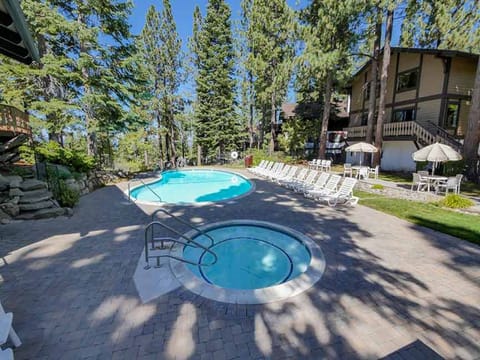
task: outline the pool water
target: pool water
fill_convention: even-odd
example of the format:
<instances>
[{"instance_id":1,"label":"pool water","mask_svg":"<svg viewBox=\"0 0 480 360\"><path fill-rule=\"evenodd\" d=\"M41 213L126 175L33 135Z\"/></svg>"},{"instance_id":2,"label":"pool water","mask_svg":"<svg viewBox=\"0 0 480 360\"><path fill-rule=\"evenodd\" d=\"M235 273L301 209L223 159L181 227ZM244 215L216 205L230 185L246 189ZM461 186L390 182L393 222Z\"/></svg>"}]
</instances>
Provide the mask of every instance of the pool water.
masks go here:
<instances>
[{"instance_id":1,"label":"pool water","mask_svg":"<svg viewBox=\"0 0 480 360\"><path fill-rule=\"evenodd\" d=\"M186 265L190 270L197 276L210 283L221 287L233 289L258 289L280 284L290 280L305 272L311 262L311 255L309 250L302 241L284 232L266 226L250 225L227 225L206 232L215 240L214 245L209 238L203 235L196 236L194 240L208 247L217 254L218 260L214 265L208 266ZM214 257L201 249L188 246L183 249L183 257L188 260L205 264L213 263Z\"/></svg>"},{"instance_id":2,"label":"pool water","mask_svg":"<svg viewBox=\"0 0 480 360\"><path fill-rule=\"evenodd\" d=\"M180 203L191 203L214 202L231 199L244 194L250 191L252 187L251 182L242 176L230 172L214 170L180 170L178 171L169 171L162 173L162 178L157 181L148 184L148 187L142 185L132 190L130 196L137 200L151 202ZM161 200L153 193L150 189L160 196Z\"/></svg>"}]
</instances>

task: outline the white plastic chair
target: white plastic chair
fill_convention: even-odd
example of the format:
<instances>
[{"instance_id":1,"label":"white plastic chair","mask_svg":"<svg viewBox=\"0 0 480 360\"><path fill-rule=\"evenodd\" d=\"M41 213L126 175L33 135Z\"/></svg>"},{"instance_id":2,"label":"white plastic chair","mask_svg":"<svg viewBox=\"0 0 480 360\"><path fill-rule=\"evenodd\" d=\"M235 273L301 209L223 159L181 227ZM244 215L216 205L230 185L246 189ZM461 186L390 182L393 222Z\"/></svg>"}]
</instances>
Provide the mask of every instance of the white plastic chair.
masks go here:
<instances>
[{"instance_id":1,"label":"white plastic chair","mask_svg":"<svg viewBox=\"0 0 480 360\"><path fill-rule=\"evenodd\" d=\"M348 204L351 206L355 206L358 202L360 198L353 196L353 190L358 180L354 178L345 178L342 184L337 192L333 194L328 195L324 197L320 197L323 198L327 201L328 205L334 207L340 202L343 204Z\"/></svg>"},{"instance_id":2,"label":"white plastic chair","mask_svg":"<svg viewBox=\"0 0 480 360\"><path fill-rule=\"evenodd\" d=\"M309 186L313 184L318 174L318 171L316 170L310 170L310 171L307 176L304 180L299 182L295 185L294 184L293 190L296 192L304 192L304 191L308 185Z\"/></svg>"},{"instance_id":3,"label":"white plastic chair","mask_svg":"<svg viewBox=\"0 0 480 360\"><path fill-rule=\"evenodd\" d=\"M304 188L304 195L305 197L309 197L308 195L308 191L312 191L314 190L318 191L322 190L325 186L330 176L330 174L322 171L314 184L308 185Z\"/></svg>"},{"instance_id":4,"label":"white plastic chair","mask_svg":"<svg viewBox=\"0 0 480 360\"><path fill-rule=\"evenodd\" d=\"M368 172L370 174L368 175L373 174L375 179L378 179L379 171L379 165L378 165L374 168L368 168Z\"/></svg>"},{"instance_id":5,"label":"white plastic chair","mask_svg":"<svg viewBox=\"0 0 480 360\"><path fill-rule=\"evenodd\" d=\"M318 199L327 195L333 194L337 191L337 187L341 179L341 176L337 175L331 175L326 184L322 189L316 190L308 190L305 192L305 196L308 197L315 199Z\"/></svg>"},{"instance_id":6,"label":"white plastic chair","mask_svg":"<svg viewBox=\"0 0 480 360\"><path fill-rule=\"evenodd\" d=\"M308 172L309 170L305 168L302 168L298 175L296 176L292 179L290 181L282 182L282 184L289 188L293 189L296 184L303 182L308 174Z\"/></svg>"},{"instance_id":7,"label":"white plastic chair","mask_svg":"<svg viewBox=\"0 0 480 360\"><path fill-rule=\"evenodd\" d=\"M287 182L293 180L298 169L298 167L293 165L287 174L287 175L280 177L276 178L275 181L279 184L281 185L282 183Z\"/></svg>"},{"instance_id":8,"label":"white plastic chair","mask_svg":"<svg viewBox=\"0 0 480 360\"><path fill-rule=\"evenodd\" d=\"M344 169L343 176L346 177L348 175L350 177L354 176L353 175L352 163L345 163L344 165Z\"/></svg>"},{"instance_id":9,"label":"white plastic chair","mask_svg":"<svg viewBox=\"0 0 480 360\"><path fill-rule=\"evenodd\" d=\"M417 192L429 185L428 184L426 181L422 179L421 175L417 173L413 173L413 181L411 187L411 191L413 191L414 187L417 186Z\"/></svg>"},{"instance_id":10,"label":"white plastic chair","mask_svg":"<svg viewBox=\"0 0 480 360\"><path fill-rule=\"evenodd\" d=\"M436 193L442 192L442 188L446 195L447 193L448 195L448 191L451 190L455 193L457 193L458 186L458 182L456 177L449 177L446 181L442 182L439 182L436 186Z\"/></svg>"},{"instance_id":11,"label":"white plastic chair","mask_svg":"<svg viewBox=\"0 0 480 360\"><path fill-rule=\"evenodd\" d=\"M7 340L8 337L15 347L19 347L22 344L19 338L12 325L13 319L13 313L5 313L5 312L0 301L0 345L3 345Z\"/></svg>"}]
</instances>

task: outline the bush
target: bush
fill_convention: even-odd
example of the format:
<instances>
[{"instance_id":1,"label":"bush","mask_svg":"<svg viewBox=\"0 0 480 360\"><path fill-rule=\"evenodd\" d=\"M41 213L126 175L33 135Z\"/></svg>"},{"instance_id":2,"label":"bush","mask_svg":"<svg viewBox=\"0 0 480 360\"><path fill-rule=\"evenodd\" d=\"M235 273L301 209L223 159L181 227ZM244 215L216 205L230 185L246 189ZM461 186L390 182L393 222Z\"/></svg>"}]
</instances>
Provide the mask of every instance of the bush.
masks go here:
<instances>
[{"instance_id":1,"label":"bush","mask_svg":"<svg viewBox=\"0 0 480 360\"><path fill-rule=\"evenodd\" d=\"M473 201L469 199L456 194L450 194L445 197L445 198L440 201L439 200L439 205L445 207L457 209L466 208L470 207L474 205Z\"/></svg>"},{"instance_id":2,"label":"bush","mask_svg":"<svg viewBox=\"0 0 480 360\"><path fill-rule=\"evenodd\" d=\"M62 207L69 207L71 208L75 206L78 202L80 198L80 194L79 192L68 187L66 184L63 180L59 180L59 189L57 197L56 197L58 201Z\"/></svg>"},{"instance_id":3,"label":"bush","mask_svg":"<svg viewBox=\"0 0 480 360\"><path fill-rule=\"evenodd\" d=\"M77 172L87 172L95 167L95 159L92 157L84 153L61 147L58 143L51 141L46 143L42 143L37 146L35 150L40 157L40 160L53 163L64 165Z\"/></svg>"},{"instance_id":4,"label":"bush","mask_svg":"<svg viewBox=\"0 0 480 360\"><path fill-rule=\"evenodd\" d=\"M371 189L378 190L383 190L384 188L384 186L380 184L375 184L371 186Z\"/></svg>"}]
</instances>

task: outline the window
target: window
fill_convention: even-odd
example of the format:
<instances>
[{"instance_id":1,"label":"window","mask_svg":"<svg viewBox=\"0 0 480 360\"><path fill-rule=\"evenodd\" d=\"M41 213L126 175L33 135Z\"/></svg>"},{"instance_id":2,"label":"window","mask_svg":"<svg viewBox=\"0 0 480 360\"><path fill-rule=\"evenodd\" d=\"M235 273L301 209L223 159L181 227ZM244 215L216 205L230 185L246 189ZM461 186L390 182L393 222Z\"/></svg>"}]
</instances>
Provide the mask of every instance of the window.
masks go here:
<instances>
[{"instance_id":1,"label":"window","mask_svg":"<svg viewBox=\"0 0 480 360\"><path fill-rule=\"evenodd\" d=\"M363 113L361 119L361 126L366 126L368 122L368 113Z\"/></svg>"},{"instance_id":2,"label":"window","mask_svg":"<svg viewBox=\"0 0 480 360\"><path fill-rule=\"evenodd\" d=\"M447 108L446 122L445 126L448 128L456 128L458 124L459 112L459 103L457 102L449 102Z\"/></svg>"},{"instance_id":3,"label":"window","mask_svg":"<svg viewBox=\"0 0 480 360\"><path fill-rule=\"evenodd\" d=\"M411 70L398 74L397 81L397 92L406 91L411 90L416 88L418 83L418 78L419 70L417 69L413 69L415 70Z\"/></svg>"},{"instance_id":4,"label":"window","mask_svg":"<svg viewBox=\"0 0 480 360\"><path fill-rule=\"evenodd\" d=\"M393 122L395 122L414 121L416 117L415 109L403 109L399 110L395 110L393 116Z\"/></svg>"}]
</instances>

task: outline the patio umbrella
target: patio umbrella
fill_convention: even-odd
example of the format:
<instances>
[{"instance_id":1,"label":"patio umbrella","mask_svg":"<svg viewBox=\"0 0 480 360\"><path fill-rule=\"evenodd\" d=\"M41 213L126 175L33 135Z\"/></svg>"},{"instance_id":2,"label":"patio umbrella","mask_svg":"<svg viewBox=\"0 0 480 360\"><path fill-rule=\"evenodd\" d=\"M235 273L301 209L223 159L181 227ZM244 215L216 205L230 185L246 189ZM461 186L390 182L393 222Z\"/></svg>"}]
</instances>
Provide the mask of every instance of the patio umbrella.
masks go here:
<instances>
[{"instance_id":1,"label":"patio umbrella","mask_svg":"<svg viewBox=\"0 0 480 360\"><path fill-rule=\"evenodd\" d=\"M364 142L361 142L351 145L344 149L348 152L363 153L374 153L378 151L378 150L374 145ZM360 160L360 167L362 164L362 157Z\"/></svg>"},{"instance_id":2,"label":"patio umbrella","mask_svg":"<svg viewBox=\"0 0 480 360\"><path fill-rule=\"evenodd\" d=\"M412 157L414 161L427 161L433 163L432 176L436 166L439 163L450 161L458 161L462 159L462 156L450 146L436 142L436 143L425 147L413 153Z\"/></svg>"}]
</instances>

